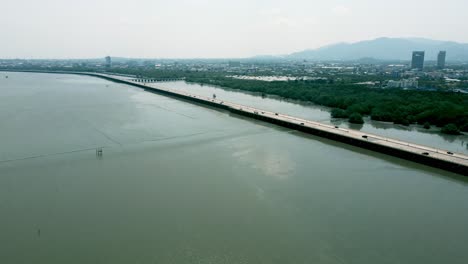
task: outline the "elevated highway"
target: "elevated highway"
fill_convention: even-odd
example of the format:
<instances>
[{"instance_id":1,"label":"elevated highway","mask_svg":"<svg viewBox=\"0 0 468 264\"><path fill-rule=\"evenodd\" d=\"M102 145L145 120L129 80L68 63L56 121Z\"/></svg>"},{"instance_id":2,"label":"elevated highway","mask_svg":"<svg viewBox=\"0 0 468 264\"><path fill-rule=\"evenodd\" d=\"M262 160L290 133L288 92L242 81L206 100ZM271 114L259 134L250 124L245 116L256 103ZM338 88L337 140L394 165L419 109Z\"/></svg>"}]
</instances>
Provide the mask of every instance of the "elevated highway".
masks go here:
<instances>
[{"instance_id":1,"label":"elevated highway","mask_svg":"<svg viewBox=\"0 0 468 264\"><path fill-rule=\"evenodd\" d=\"M330 125L299 118L284 114L272 112L218 99L191 94L178 90L163 88L152 85L143 84L137 81L122 77L103 74L87 74L90 75L136 86L162 94L227 110L234 113L301 131L307 133L320 136L367 149L387 154L460 174L468 176L468 156L458 153L454 153L444 150L412 143L354 130L341 128L337 126Z\"/></svg>"},{"instance_id":2,"label":"elevated highway","mask_svg":"<svg viewBox=\"0 0 468 264\"><path fill-rule=\"evenodd\" d=\"M299 118L284 114L268 111L226 101L219 99L190 94L179 90L170 89L158 87L134 78L101 73L81 72L58 72L54 71L53 73L75 74L92 76L139 87L149 91L168 96L229 111L230 112L289 128L341 142L355 146L394 156L463 175L468 177L468 156L460 153L453 153L449 151L421 145L354 130L341 128L337 126L330 125Z\"/></svg>"}]
</instances>

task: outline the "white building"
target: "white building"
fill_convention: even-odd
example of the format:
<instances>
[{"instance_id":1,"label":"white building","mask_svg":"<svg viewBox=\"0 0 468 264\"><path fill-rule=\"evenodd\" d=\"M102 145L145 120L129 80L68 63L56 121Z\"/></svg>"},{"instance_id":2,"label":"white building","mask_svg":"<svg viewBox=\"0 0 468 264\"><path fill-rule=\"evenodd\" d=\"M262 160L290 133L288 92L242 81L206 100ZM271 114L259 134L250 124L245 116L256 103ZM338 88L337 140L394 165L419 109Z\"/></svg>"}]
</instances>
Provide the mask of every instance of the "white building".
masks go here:
<instances>
[{"instance_id":1,"label":"white building","mask_svg":"<svg viewBox=\"0 0 468 264\"><path fill-rule=\"evenodd\" d=\"M411 78L409 79L403 79L399 81L394 81L392 80L388 81L387 86L389 88L418 88L418 82L417 78Z\"/></svg>"}]
</instances>

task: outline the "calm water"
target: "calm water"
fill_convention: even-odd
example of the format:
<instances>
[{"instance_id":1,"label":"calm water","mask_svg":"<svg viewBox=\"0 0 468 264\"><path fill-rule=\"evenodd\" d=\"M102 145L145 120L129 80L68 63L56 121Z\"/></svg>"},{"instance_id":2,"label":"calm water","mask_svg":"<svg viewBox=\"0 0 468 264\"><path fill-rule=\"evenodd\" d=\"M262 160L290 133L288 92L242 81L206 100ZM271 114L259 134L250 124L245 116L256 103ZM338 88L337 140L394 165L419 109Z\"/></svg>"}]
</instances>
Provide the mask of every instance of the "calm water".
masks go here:
<instances>
[{"instance_id":1,"label":"calm water","mask_svg":"<svg viewBox=\"0 0 468 264\"><path fill-rule=\"evenodd\" d=\"M48 74L0 73L0 263L14 264L21 263L257 263L465 263L468 258L468 181L459 176L413 163L326 140L153 94L135 88L90 77ZM103 157L95 157L97 147L103 147Z\"/></svg>"},{"instance_id":2,"label":"calm water","mask_svg":"<svg viewBox=\"0 0 468 264\"><path fill-rule=\"evenodd\" d=\"M458 136L441 134L435 130L428 130L415 126L407 127L384 122L378 122L367 119L364 125L349 124L346 120L340 119L331 119L329 108L321 107L316 105L282 100L275 98L268 97L266 98L234 90L226 90L214 86L186 83L182 81L177 82L157 83L151 85L168 88L183 90L187 92L211 97L215 93L218 99L222 99L233 102L256 107L262 109L291 115L307 119L359 130L375 134L434 147L460 153L468 154L468 135L462 135Z\"/></svg>"}]
</instances>

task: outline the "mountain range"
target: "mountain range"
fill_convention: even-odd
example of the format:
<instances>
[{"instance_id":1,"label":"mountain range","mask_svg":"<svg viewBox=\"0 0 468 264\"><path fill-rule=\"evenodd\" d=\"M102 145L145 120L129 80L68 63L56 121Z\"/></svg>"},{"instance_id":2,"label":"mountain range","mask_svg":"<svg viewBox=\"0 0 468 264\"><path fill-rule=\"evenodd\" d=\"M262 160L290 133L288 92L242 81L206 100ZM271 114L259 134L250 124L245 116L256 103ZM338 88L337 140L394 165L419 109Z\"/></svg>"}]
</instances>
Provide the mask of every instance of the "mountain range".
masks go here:
<instances>
[{"instance_id":1,"label":"mountain range","mask_svg":"<svg viewBox=\"0 0 468 264\"><path fill-rule=\"evenodd\" d=\"M436 60L439 51L447 51L446 61L468 61L468 43L460 43L449 41L444 41L421 38L376 38L378 39L362 41L354 43L339 43L322 47L317 49L311 49L298 52L284 56L289 59L325 60L339 60L343 61L367 59L386 60L402 60L406 61L411 60L412 51L425 51L425 60Z\"/></svg>"}]
</instances>

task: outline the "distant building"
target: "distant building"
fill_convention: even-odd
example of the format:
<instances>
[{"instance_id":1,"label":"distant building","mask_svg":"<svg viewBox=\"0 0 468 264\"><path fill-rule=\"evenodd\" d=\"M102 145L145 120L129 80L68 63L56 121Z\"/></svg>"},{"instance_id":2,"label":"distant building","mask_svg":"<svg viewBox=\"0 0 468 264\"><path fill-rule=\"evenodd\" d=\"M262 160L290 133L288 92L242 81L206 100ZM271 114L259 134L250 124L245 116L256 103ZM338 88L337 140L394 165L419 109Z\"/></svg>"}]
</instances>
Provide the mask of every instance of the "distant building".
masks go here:
<instances>
[{"instance_id":1,"label":"distant building","mask_svg":"<svg viewBox=\"0 0 468 264\"><path fill-rule=\"evenodd\" d=\"M401 76L401 72L399 71L392 71L391 76L394 78L400 78Z\"/></svg>"},{"instance_id":2,"label":"distant building","mask_svg":"<svg viewBox=\"0 0 468 264\"><path fill-rule=\"evenodd\" d=\"M411 67L412 69L416 69L423 70L424 64L424 60L425 52L423 51L413 51L412 58Z\"/></svg>"},{"instance_id":3,"label":"distant building","mask_svg":"<svg viewBox=\"0 0 468 264\"><path fill-rule=\"evenodd\" d=\"M441 69L445 68L446 52L447 51L440 51L438 54L437 61L437 65L439 69Z\"/></svg>"},{"instance_id":4,"label":"distant building","mask_svg":"<svg viewBox=\"0 0 468 264\"><path fill-rule=\"evenodd\" d=\"M403 79L399 81L394 81L392 80L388 81L387 86L387 88L418 88L418 80L415 78L411 78L409 79Z\"/></svg>"},{"instance_id":5,"label":"distant building","mask_svg":"<svg viewBox=\"0 0 468 264\"><path fill-rule=\"evenodd\" d=\"M106 68L110 68L112 65L111 57L110 56L106 56L108 57L105 57Z\"/></svg>"},{"instance_id":6,"label":"distant building","mask_svg":"<svg viewBox=\"0 0 468 264\"><path fill-rule=\"evenodd\" d=\"M229 61L228 63L229 67L240 67L241 64L240 61Z\"/></svg>"}]
</instances>

